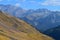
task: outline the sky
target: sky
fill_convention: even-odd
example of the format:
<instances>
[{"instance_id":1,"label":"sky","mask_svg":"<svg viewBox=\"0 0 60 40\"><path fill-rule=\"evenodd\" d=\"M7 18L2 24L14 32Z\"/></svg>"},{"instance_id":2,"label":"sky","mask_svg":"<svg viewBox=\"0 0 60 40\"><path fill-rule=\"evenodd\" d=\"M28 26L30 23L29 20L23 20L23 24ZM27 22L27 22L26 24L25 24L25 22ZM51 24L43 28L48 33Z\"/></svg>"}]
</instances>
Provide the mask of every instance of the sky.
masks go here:
<instances>
[{"instance_id":1,"label":"sky","mask_svg":"<svg viewBox=\"0 0 60 40\"><path fill-rule=\"evenodd\" d=\"M24 8L25 9L40 9L38 8L42 9L45 8L43 9L55 10L60 11L60 0L0 0L0 4L8 5L12 5Z\"/></svg>"}]
</instances>

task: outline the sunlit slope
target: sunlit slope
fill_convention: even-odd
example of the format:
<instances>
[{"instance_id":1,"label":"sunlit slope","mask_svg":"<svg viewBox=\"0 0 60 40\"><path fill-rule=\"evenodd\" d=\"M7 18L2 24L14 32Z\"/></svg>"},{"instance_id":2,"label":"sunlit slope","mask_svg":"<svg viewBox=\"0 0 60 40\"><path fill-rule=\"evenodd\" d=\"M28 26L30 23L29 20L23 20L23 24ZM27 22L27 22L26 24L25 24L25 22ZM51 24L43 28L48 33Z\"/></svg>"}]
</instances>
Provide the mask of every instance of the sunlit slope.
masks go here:
<instances>
[{"instance_id":1,"label":"sunlit slope","mask_svg":"<svg viewBox=\"0 0 60 40\"><path fill-rule=\"evenodd\" d=\"M1 12L0 13L0 40L54 40L52 38L47 36L43 34L38 32L38 31L28 24L22 20L20 20L14 17L12 17Z\"/></svg>"}]
</instances>

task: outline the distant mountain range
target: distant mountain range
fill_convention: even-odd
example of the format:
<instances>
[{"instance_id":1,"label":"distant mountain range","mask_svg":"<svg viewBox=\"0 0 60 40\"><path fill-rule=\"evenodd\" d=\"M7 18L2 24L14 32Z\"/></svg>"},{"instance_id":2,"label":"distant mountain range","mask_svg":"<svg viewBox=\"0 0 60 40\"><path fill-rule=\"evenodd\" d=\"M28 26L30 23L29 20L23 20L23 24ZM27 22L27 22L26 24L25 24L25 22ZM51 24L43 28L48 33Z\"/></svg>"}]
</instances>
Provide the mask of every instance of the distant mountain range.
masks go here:
<instances>
[{"instance_id":1,"label":"distant mountain range","mask_svg":"<svg viewBox=\"0 0 60 40\"><path fill-rule=\"evenodd\" d=\"M30 14L27 13L26 16L25 15L22 19L34 26L36 29L43 32L51 28L58 27L56 26L60 25L60 12L53 12L48 10L42 9L38 9L40 10L37 10L31 13L29 11ZM44 12L44 10L45 10L45 11ZM38 12L37 13L37 11L38 11ZM28 15L27 16L27 14L28 14Z\"/></svg>"},{"instance_id":2,"label":"distant mountain range","mask_svg":"<svg viewBox=\"0 0 60 40\"><path fill-rule=\"evenodd\" d=\"M56 27L48 30L44 32L45 34L50 36L57 40L60 40L60 25Z\"/></svg>"},{"instance_id":3,"label":"distant mountain range","mask_svg":"<svg viewBox=\"0 0 60 40\"><path fill-rule=\"evenodd\" d=\"M23 13L25 13L26 10L22 9L22 8L10 5L0 5L0 10L4 12L8 13L13 16L20 17L21 17Z\"/></svg>"},{"instance_id":4,"label":"distant mountain range","mask_svg":"<svg viewBox=\"0 0 60 40\"><path fill-rule=\"evenodd\" d=\"M30 25L28 24L24 21L15 17L13 17L9 15L5 14L5 13L0 11L0 40L54 40L54 39L41 33L34 28Z\"/></svg>"},{"instance_id":5,"label":"distant mountain range","mask_svg":"<svg viewBox=\"0 0 60 40\"><path fill-rule=\"evenodd\" d=\"M33 26L38 30L42 32L43 32L51 28L58 27L56 26L60 25L60 12L58 11L51 11L47 9L40 9L32 10L34 9L26 10L22 8L10 5L0 5L0 10L1 10L6 13L9 13L11 15L21 19L25 21Z\"/></svg>"}]
</instances>

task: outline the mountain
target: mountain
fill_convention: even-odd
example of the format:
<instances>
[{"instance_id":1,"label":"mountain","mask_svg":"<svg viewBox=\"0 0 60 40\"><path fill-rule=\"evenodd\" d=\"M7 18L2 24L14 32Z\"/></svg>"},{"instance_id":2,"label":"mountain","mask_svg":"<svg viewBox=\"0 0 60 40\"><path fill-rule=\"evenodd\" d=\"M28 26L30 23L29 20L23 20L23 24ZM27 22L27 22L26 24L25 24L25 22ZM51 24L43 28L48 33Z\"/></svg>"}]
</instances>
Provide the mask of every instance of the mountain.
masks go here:
<instances>
[{"instance_id":1,"label":"mountain","mask_svg":"<svg viewBox=\"0 0 60 40\"><path fill-rule=\"evenodd\" d=\"M45 35L41 33L34 28L33 27L22 20L9 15L5 14L5 13L0 11L0 40L55 40L53 39L52 38Z\"/></svg>"},{"instance_id":2,"label":"mountain","mask_svg":"<svg viewBox=\"0 0 60 40\"><path fill-rule=\"evenodd\" d=\"M43 32L51 28L58 27L56 26L60 25L60 12L58 11L51 11L47 9L38 9L36 10L32 12L32 11L28 13L27 11L26 16L22 17L21 19L22 19L28 23L32 25L38 30L42 32ZM19 18L20 18L20 17L19 16Z\"/></svg>"},{"instance_id":3,"label":"mountain","mask_svg":"<svg viewBox=\"0 0 60 40\"><path fill-rule=\"evenodd\" d=\"M60 12L58 11L51 11L47 9L40 9L32 10L34 9L27 10L23 9L23 8L10 5L0 5L0 10L1 10L5 13L12 15L12 16L16 17L25 21L36 28L38 30L42 32L46 31L47 30L58 26L59 24L60 26Z\"/></svg>"},{"instance_id":4,"label":"mountain","mask_svg":"<svg viewBox=\"0 0 60 40\"><path fill-rule=\"evenodd\" d=\"M57 27L50 29L44 32L44 34L48 35L56 39L56 40L60 40L60 26L57 26Z\"/></svg>"},{"instance_id":5,"label":"mountain","mask_svg":"<svg viewBox=\"0 0 60 40\"><path fill-rule=\"evenodd\" d=\"M0 10L8 14L8 13L13 16L14 16L18 17L16 16L20 17L24 14L23 13L27 12L25 11L27 10L23 9L20 7L9 5L2 5L1 3L0 8Z\"/></svg>"}]
</instances>

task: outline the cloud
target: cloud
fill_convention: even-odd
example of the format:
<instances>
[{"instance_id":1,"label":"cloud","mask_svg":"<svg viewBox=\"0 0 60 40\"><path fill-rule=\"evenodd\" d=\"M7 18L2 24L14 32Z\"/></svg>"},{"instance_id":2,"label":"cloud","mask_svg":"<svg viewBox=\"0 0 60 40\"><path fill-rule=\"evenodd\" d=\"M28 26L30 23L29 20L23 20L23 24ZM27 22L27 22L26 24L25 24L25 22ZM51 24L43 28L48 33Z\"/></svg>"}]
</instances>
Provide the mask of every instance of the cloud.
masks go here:
<instances>
[{"instance_id":1,"label":"cloud","mask_svg":"<svg viewBox=\"0 0 60 40\"><path fill-rule=\"evenodd\" d=\"M0 0L0 2L2 1L4 0Z\"/></svg>"},{"instance_id":2,"label":"cloud","mask_svg":"<svg viewBox=\"0 0 60 40\"><path fill-rule=\"evenodd\" d=\"M60 6L60 0L47 0L39 4L44 5L49 5L56 6Z\"/></svg>"},{"instance_id":3,"label":"cloud","mask_svg":"<svg viewBox=\"0 0 60 40\"><path fill-rule=\"evenodd\" d=\"M31 0L28 2L35 5L37 5L35 4L40 5L40 2L34 1L35 0Z\"/></svg>"},{"instance_id":4,"label":"cloud","mask_svg":"<svg viewBox=\"0 0 60 40\"><path fill-rule=\"evenodd\" d=\"M20 3L16 3L15 6L18 7L20 6Z\"/></svg>"},{"instance_id":5,"label":"cloud","mask_svg":"<svg viewBox=\"0 0 60 40\"><path fill-rule=\"evenodd\" d=\"M18 1L24 2L27 0L20 0Z\"/></svg>"},{"instance_id":6,"label":"cloud","mask_svg":"<svg viewBox=\"0 0 60 40\"><path fill-rule=\"evenodd\" d=\"M35 1L30 1L30 3L38 3Z\"/></svg>"}]
</instances>

